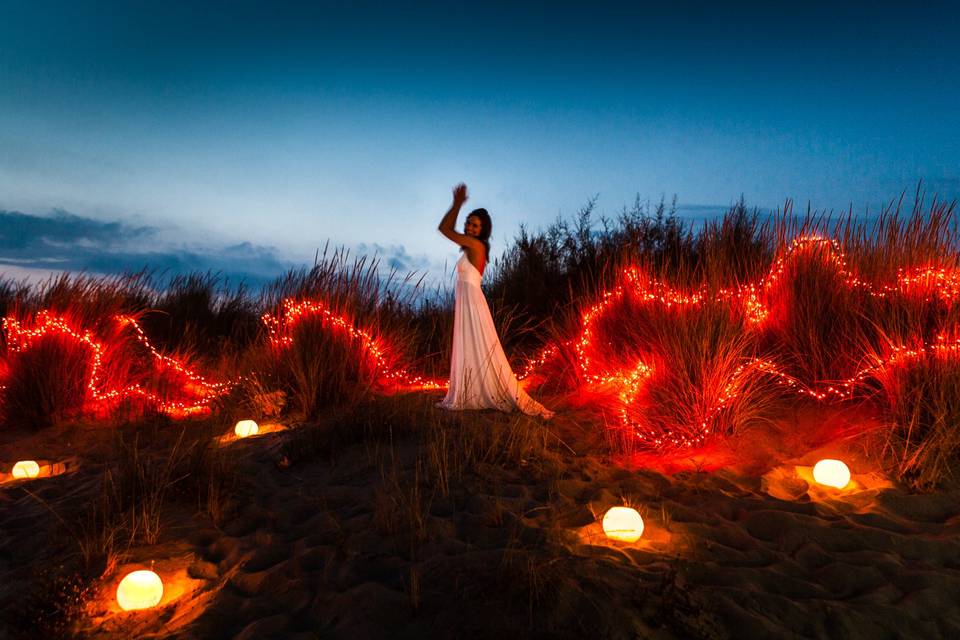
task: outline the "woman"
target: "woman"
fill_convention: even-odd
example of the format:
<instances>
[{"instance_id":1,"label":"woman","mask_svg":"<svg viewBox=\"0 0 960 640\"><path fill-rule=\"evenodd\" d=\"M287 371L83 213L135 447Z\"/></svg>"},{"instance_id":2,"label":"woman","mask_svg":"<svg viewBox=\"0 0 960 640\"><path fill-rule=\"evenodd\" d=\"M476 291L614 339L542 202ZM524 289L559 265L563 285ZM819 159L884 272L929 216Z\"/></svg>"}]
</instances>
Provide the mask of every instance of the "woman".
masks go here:
<instances>
[{"instance_id":1,"label":"woman","mask_svg":"<svg viewBox=\"0 0 960 640\"><path fill-rule=\"evenodd\" d=\"M441 233L460 246L463 253L456 266L454 330L450 377L448 393L438 407L453 410L492 408L508 412L516 408L527 414L551 418L553 413L534 400L520 387L501 346L486 300L480 286L482 276L489 259L489 239L492 229L491 218L485 209L476 209L467 216L463 235L455 230L456 220L461 207L468 198L466 185L462 183L453 188L453 204L442 220L438 228Z\"/></svg>"}]
</instances>

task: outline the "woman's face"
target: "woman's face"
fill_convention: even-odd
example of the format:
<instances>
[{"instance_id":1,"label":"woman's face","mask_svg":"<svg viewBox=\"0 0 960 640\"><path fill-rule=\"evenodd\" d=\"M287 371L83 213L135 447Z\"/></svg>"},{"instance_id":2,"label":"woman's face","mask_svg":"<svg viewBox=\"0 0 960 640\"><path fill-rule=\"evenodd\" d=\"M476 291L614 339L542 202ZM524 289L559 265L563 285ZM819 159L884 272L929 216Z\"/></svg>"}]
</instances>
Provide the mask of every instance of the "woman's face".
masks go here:
<instances>
[{"instance_id":1,"label":"woman's face","mask_svg":"<svg viewBox=\"0 0 960 640\"><path fill-rule=\"evenodd\" d=\"M480 217L472 215L467 217L464 228L464 234L473 237L479 237L482 227Z\"/></svg>"}]
</instances>

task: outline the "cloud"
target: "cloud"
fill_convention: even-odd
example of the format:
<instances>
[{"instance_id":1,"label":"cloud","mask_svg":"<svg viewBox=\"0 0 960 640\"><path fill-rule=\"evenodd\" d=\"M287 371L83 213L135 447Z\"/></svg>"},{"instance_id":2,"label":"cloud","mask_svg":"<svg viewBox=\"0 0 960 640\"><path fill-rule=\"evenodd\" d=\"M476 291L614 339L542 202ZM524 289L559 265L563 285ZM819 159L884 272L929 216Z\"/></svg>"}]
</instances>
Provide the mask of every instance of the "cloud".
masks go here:
<instances>
[{"instance_id":1,"label":"cloud","mask_svg":"<svg viewBox=\"0 0 960 640\"><path fill-rule=\"evenodd\" d=\"M119 222L104 222L73 215L61 209L55 209L50 216L39 216L0 210L0 249L4 254L42 251L47 248L75 246L107 250L134 241L142 241L156 235L156 229L148 226L132 227Z\"/></svg>"},{"instance_id":2,"label":"cloud","mask_svg":"<svg viewBox=\"0 0 960 640\"><path fill-rule=\"evenodd\" d=\"M385 246L375 243L370 244L362 243L357 246L357 252L362 255L369 255L378 257L383 265L402 274L413 272L423 272L429 270L432 265L431 260L426 255L416 256L410 256L403 245L393 245Z\"/></svg>"},{"instance_id":3,"label":"cloud","mask_svg":"<svg viewBox=\"0 0 960 640\"><path fill-rule=\"evenodd\" d=\"M163 240L158 229L150 226L133 226L117 221L101 221L74 215L62 210L54 210L50 215L42 216L0 210L0 275L16 279L24 277L31 279L63 271L109 274L139 271L145 269L169 276L192 271L217 271L232 281L244 280L253 287L261 286L300 264L281 258L277 248L257 245L248 242L222 247L183 244L179 245Z\"/></svg>"},{"instance_id":4,"label":"cloud","mask_svg":"<svg viewBox=\"0 0 960 640\"><path fill-rule=\"evenodd\" d=\"M136 226L118 221L104 221L78 216L62 210L55 210L45 217L0 209L0 276L8 279L37 281L61 272L83 272L93 274L133 273L146 269L164 277L191 272L218 272L233 283L243 281L253 288L259 288L291 269L310 267L309 263L289 259L276 247L259 245L248 242L223 246L213 246L183 239L182 232L178 232L179 242L169 241L170 233L151 226ZM354 248L357 254L378 257L383 271L395 270L403 275L412 271L423 272L431 270L431 261L425 256L411 256L402 245L361 244Z\"/></svg>"}]
</instances>

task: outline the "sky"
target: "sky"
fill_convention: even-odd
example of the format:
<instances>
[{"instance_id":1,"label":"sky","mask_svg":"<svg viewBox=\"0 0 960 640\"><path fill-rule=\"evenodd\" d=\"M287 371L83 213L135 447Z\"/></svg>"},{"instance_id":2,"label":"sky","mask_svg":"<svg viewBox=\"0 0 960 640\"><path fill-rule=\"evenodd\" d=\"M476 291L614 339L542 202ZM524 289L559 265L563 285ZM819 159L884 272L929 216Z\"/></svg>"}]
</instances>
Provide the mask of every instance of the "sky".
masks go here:
<instances>
[{"instance_id":1,"label":"sky","mask_svg":"<svg viewBox=\"0 0 960 640\"><path fill-rule=\"evenodd\" d=\"M681 213L695 217L722 210L743 196L748 205L774 210L789 199L804 207L871 212L920 181L947 201L960 197L960 8L950 2L525 2L378 2L352 1L188 2L0 1L0 272L17 275L67 269L101 273L145 264L174 270L206 268L261 278L311 261L327 242L381 255L385 265L440 274L456 260L456 248L435 231L456 182L465 181L471 190L468 208L483 206L494 216L494 258L523 223L532 229L573 213L597 195L599 213L614 214L637 197L654 202L677 195Z\"/></svg>"}]
</instances>

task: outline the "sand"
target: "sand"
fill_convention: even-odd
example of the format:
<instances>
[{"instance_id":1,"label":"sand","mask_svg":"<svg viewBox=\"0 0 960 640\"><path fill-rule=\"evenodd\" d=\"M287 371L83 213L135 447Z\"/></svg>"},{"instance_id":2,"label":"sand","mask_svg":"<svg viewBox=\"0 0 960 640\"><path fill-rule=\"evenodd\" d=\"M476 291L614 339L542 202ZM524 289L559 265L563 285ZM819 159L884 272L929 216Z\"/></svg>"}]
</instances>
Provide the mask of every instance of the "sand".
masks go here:
<instances>
[{"instance_id":1,"label":"sand","mask_svg":"<svg viewBox=\"0 0 960 640\"><path fill-rule=\"evenodd\" d=\"M80 597L73 629L92 638L476 638L499 637L688 638L960 638L960 491L913 494L861 460L855 460L852 486L841 491L814 485L809 471L818 456L838 452L830 443L789 459L706 470L701 465L676 472L630 468L604 455L596 432L581 415L562 411L548 426L564 443L553 445L549 466L532 459L484 461L451 483L448 493L423 481L421 442L410 434L357 442L304 459L287 459L283 443L303 427L279 428L249 441L224 440L223 446L244 462L247 481L236 488L236 507L219 523L196 505L171 500L158 544L135 547ZM2 637L23 637L42 568L62 561L73 549L56 514L83 513L99 489L102 458L86 459L78 444L85 436L81 431L3 437L0 459L8 465L27 445L42 449L47 460L74 456L71 471L52 478L0 484L0 605L5 613ZM146 612L121 612L111 596L125 571L152 565L168 584L160 607ZM645 533L637 543L610 542L603 534L599 520L610 506L634 505L644 517ZM486 412L462 428L505 428L518 418Z\"/></svg>"}]
</instances>

